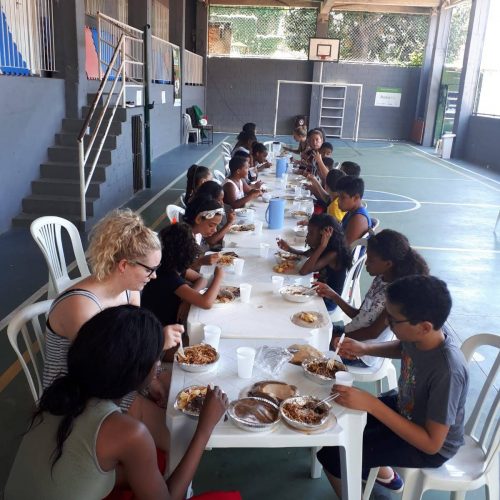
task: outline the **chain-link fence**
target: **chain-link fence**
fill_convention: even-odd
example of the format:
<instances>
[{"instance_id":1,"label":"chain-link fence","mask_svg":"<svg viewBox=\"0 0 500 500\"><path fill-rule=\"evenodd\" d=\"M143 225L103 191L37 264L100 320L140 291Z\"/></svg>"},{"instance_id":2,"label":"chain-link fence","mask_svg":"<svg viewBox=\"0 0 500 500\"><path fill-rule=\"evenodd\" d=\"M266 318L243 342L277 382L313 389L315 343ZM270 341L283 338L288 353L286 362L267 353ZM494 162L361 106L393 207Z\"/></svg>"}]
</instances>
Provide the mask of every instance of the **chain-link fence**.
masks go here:
<instances>
[{"instance_id":1,"label":"chain-link fence","mask_svg":"<svg viewBox=\"0 0 500 500\"><path fill-rule=\"evenodd\" d=\"M419 15L383 14L359 12L331 12L329 22L328 37L340 39L340 61L375 63L409 66L421 66L423 59L423 55L429 27L429 15Z\"/></svg>"},{"instance_id":2,"label":"chain-link fence","mask_svg":"<svg viewBox=\"0 0 500 500\"><path fill-rule=\"evenodd\" d=\"M308 52L309 38L315 36L316 26L317 9L307 8L296 9L290 8L250 7L233 7L211 6L209 20L209 55L218 56L251 57L283 59L307 59Z\"/></svg>"},{"instance_id":3,"label":"chain-link fence","mask_svg":"<svg viewBox=\"0 0 500 500\"><path fill-rule=\"evenodd\" d=\"M243 57L254 57L284 59L307 59L309 38L315 36L316 28L317 9L307 8L239 7L211 6L210 10L209 25L209 55ZM348 62L363 62L421 66L429 25L429 16L421 15L379 14L358 12L333 13L330 15L328 37L340 39L340 60Z\"/></svg>"}]
</instances>

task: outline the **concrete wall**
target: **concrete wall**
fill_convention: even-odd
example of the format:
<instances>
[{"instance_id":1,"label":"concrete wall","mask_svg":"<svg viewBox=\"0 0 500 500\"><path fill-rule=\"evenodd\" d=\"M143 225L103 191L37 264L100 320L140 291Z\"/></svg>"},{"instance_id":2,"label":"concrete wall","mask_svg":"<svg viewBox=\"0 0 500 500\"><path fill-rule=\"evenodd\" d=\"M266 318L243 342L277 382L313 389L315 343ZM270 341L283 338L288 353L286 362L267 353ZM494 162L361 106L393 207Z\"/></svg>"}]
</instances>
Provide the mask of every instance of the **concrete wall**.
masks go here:
<instances>
[{"instance_id":1,"label":"concrete wall","mask_svg":"<svg viewBox=\"0 0 500 500\"><path fill-rule=\"evenodd\" d=\"M464 158L468 161L500 171L500 148L498 143L500 136L500 118L496 118L483 116L471 116L469 120L468 128L466 136L465 153Z\"/></svg>"},{"instance_id":2,"label":"concrete wall","mask_svg":"<svg viewBox=\"0 0 500 500\"><path fill-rule=\"evenodd\" d=\"M256 122L259 133L272 133L273 129L277 80L311 81L312 73L312 63L305 61L221 58L208 58L207 98L207 112L210 123L214 123L214 131L238 132L245 122ZM310 94L310 87L301 85L281 85L277 133L282 134L289 134L293 128L295 115L309 114Z\"/></svg>"},{"instance_id":3,"label":"concrete wall","mask_svg":"<svg viewBox=\"0 0 500 500\"><path fill-rule=\"evenodd\" d=\"M59 131L65 112L65 104L64 81L59 79L0 76L0 165L2 181L0 185L0 233L10 228L12 218L22 211L21 206L22 198L31 194L31 181L38 178L40 174L40 164L47 159L47 147L54 144L54 134Z\"/></svg>"},{"instance_id":4,"label":"concrete wall","mask_svg":"<svg viewBox=\"0 0 500 500\"><path fill-rule=\"evenodd\" d=\"M361 84L363 85L363 93L359 132L359 138L380 139L409 139L415 111L420 74L420 68L404 68L391 66L352 64L325 64L323 72L323 82ZM382 107L374 106L376 90L377 87L390 87L402 89L401 104L400 108ZM352 137L356 92L349 90L344 125L343 137Z\"/></svg>"}]
</instances>

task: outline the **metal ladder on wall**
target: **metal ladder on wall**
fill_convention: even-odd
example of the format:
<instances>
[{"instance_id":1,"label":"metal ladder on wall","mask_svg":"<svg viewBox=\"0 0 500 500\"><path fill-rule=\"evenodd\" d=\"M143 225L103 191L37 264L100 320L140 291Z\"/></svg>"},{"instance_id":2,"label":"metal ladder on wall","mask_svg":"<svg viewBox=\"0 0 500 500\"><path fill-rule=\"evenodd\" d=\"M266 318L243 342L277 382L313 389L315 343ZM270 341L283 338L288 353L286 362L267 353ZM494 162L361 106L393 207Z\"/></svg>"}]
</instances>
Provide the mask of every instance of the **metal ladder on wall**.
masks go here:
<instances>
[{"instance_id":1,"label":"metal ladder on wall","mask_svg":"<svg viewBox=\"0 0 500 500\"><path fill-rule=\"evenodd\" d=\"M320 127L324 129L327 137L340 138L342 137L344 114L346 99L347 86L339 85L331 85L321 87Z\"/></svg>"},{"instance_id":2,"label":"metal ladder on wall","mask_svg":"<svg viewBox=\"0 0 500 500\"><path fill-rule=\"evenodd\" d=\"M81 221L86 222L86 194L118 107L126 108L126 88L135 87L144 88L144 72L142 32L102 14L98 13L98 58L100 77L102 72L102 66L107 66L105 73L102 75L98 91L94 98L77 139L78 144L79 170L80 183ZM104 23L107 29L108 40L101 36L101 30ZM101 135L99 142L93 149L99 135ZM98 107L104 97L104 102L101 108ZM88 140L84 140L86 136L90 136ZM89 169L88 176L85 169Z\"/></svg>"}]
</instances>

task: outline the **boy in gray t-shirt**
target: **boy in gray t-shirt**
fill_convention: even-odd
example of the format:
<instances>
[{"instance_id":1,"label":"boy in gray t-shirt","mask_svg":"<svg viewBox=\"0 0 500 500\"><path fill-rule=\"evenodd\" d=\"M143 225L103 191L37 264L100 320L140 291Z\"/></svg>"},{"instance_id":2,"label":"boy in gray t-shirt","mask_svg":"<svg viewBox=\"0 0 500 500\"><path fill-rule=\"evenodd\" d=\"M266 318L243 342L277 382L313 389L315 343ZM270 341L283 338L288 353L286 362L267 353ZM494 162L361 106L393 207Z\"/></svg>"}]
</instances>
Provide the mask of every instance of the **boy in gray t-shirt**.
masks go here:
<instances>
[{"instance_id":1,"label":"boy in gray t-shirt","mask_svg":"<svg viewBox=\"0 0 500 500\"><path fill-rule=\"evenodd\" d=\"M401 479L392 470L391 466L419 468L438 467L455 454L464 441L464 409L468 386L468 373L464 356L443 328L451 308L451 297L445 283L432 276L413 275L396 280L388 286L386 308L388 323L398 340L373 344L369 344L345 338L338 353L343 357L370 355L401 359L401 373L398 385L398 395L388 395L378 398L360 389L334 385L332 392L339 392L336 402L349 408L368 411L368 418L363 441L363 478L367 476L372 467L381 467L377 483L399 492L403 486ZM317 454L333 487L340 495L340 461L338 447L325 447Z\"/></svg>"}]
</instances>

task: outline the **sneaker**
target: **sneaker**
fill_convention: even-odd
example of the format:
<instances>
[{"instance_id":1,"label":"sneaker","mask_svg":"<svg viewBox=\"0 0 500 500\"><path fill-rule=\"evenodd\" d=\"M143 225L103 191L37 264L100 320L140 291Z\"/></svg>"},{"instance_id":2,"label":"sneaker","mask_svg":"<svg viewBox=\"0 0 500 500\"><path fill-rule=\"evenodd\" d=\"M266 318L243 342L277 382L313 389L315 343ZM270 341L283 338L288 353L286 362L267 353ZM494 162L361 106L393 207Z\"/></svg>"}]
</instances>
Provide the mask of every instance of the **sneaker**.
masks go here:
<instances>
[{"instance_id":1,"label":"sneaker","mask_svg":"<svg viewBox=\"0 0 500 500\"><path fill-rule=\"evenodd\" d=\"M393 471L393 475L392 479L383 479L377 478L376 483L396 493L400 493L404 487L404 482L402 478L398 474L396 471Z\"/></svg>"}]
</instances>

